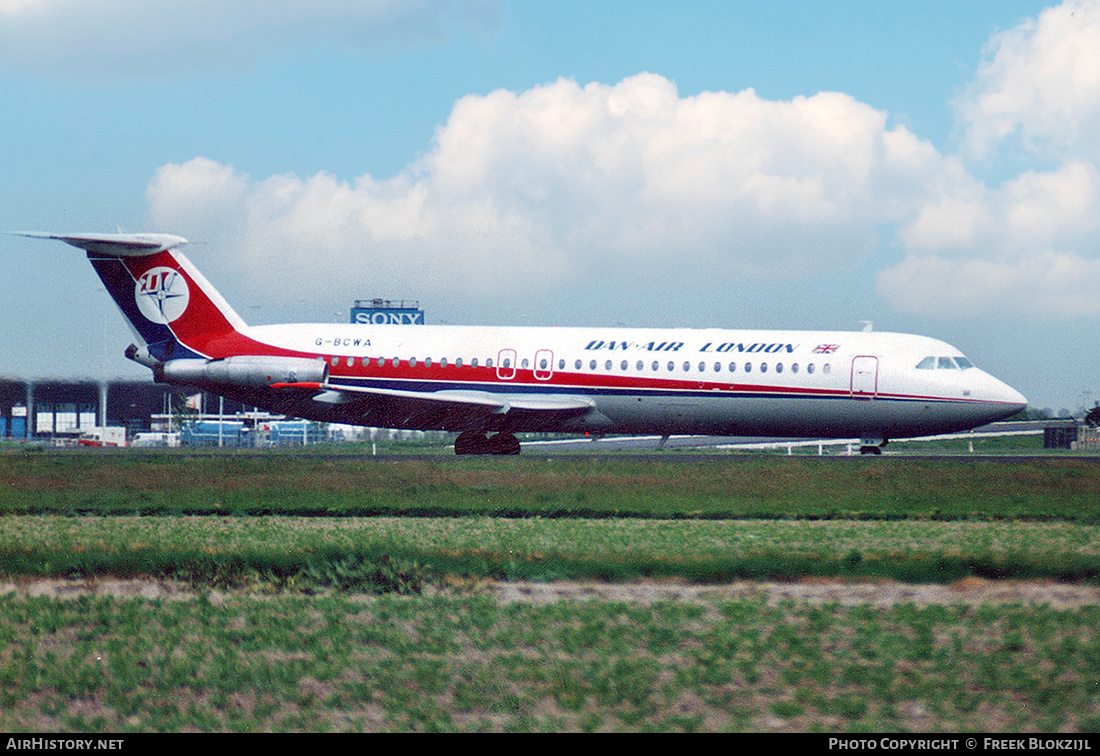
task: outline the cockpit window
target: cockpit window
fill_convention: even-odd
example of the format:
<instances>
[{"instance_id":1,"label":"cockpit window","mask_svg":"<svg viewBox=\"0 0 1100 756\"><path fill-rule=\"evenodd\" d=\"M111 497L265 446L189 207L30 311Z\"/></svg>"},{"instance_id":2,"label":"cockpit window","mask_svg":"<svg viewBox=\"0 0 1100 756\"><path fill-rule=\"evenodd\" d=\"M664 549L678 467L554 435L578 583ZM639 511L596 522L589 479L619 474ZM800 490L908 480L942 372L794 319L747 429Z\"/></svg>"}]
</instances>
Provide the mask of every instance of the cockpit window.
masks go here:
<instances>
[{"instance_id":1,"label":"cockpit window","mask_svg":"<svg viewBox=\"0 0 1100 756\"><path fill-rule=\"evenodd\" d=\"M966 358L961 356L953 357L939 356L941 357L929 356L922 359L916 366L917 369L927 370L936 369L968 369L974 367L973 363Z\"/></svg>"}]
</instances>

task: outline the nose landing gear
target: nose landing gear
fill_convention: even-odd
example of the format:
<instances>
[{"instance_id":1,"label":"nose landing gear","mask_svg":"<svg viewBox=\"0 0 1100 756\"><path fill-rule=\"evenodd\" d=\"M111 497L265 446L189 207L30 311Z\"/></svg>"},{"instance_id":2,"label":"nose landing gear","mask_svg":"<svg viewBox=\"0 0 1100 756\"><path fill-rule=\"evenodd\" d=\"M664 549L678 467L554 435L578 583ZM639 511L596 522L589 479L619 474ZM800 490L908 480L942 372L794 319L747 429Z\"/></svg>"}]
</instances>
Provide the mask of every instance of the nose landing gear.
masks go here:
<instances>
[{"instance_id":1,"label":"nose landing gear","mask_svg":"<svg viewBox=\"0 0 1100 756\"><path fill-rule=\"evenodd\" d=\"M882 455L882 446L884 446L888 443L888 439L862 439L860 449L860 455Z\"/></svg>"}]
</instances>

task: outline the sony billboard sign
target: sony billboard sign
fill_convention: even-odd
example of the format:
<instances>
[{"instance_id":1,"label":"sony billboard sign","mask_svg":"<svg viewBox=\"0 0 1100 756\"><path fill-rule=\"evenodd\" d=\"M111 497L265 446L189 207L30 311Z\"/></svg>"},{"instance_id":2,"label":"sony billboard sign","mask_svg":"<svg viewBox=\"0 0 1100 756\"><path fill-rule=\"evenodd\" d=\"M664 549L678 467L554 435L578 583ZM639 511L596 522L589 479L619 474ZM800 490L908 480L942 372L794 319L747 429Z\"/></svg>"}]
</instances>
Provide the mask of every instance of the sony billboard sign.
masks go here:
<instances>
[{"instance_id":1,"label":"sony billboard sign","mask_svg":"<svg viewBox=\"0 0 1100 756\"><path fill-rule=\"evenodd\" d=\"M357 300L351 311L351 324L397 325L421 325L425 323L424 311L418 307L418 302L392 302L388 300Z\"/></svg>"}]
</instances>

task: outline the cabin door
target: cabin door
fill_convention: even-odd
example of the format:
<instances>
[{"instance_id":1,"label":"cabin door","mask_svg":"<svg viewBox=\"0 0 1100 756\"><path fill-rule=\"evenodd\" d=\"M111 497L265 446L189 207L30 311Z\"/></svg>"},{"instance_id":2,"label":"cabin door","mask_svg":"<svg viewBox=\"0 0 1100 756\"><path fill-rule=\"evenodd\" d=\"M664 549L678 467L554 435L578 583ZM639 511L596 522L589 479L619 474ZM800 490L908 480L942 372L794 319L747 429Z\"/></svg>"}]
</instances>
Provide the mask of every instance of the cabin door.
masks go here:
<instances>
[{"instance_id":1,"label":"cabin door","mask_svg":"<svg viewBox=\"0 0 1100 756\"><path fill-rule=\"evenodd\" d=\"M850 390L853 398L874 399L878 392L878 358L873 356L858 356L853 358L851 370L851 381Z\"/></svg>"}]
</instances>

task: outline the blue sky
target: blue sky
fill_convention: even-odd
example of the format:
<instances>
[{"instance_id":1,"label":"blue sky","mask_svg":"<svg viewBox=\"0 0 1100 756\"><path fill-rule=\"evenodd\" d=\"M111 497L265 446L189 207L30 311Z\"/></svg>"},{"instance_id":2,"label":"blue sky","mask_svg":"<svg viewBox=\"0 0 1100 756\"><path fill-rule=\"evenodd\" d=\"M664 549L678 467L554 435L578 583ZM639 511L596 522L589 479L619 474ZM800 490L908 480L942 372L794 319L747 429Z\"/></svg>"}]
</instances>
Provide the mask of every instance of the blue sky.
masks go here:
<instances>
[{"instance_id":1,"label":"blue sky","mask_svg":"<svg viewBox=\"0 0 1100 756\"><path fill-rule=\"evenodd\" d=\"M1100 8L1096 1L1041 2L588 2L259 0L0 0L0 230L145 230L180 234L196 242L187 253L249 322L344 320L352 299L378 296L421 299L430 322L536 325L639 325L854 329L871 319L876 329L923 333L949 341L1042 407L1073 408L1100 399L1100 257L1097 232L1100 203ZM59 244L0 238L0 376L144 377L120 356L131 336L79 253Z\"/></svg>"}]
</instances>

